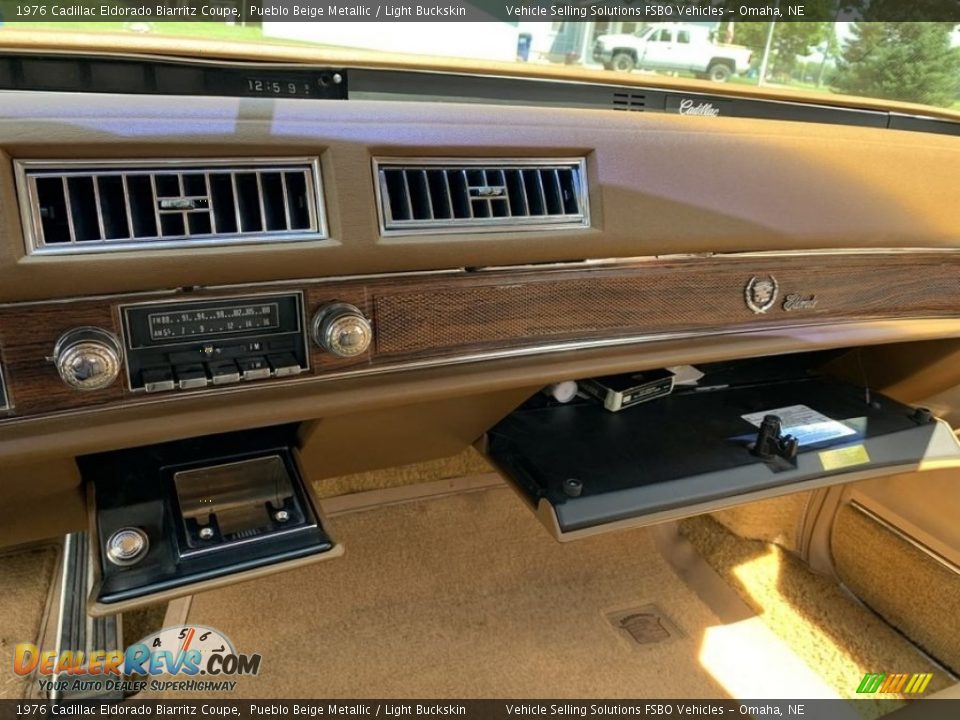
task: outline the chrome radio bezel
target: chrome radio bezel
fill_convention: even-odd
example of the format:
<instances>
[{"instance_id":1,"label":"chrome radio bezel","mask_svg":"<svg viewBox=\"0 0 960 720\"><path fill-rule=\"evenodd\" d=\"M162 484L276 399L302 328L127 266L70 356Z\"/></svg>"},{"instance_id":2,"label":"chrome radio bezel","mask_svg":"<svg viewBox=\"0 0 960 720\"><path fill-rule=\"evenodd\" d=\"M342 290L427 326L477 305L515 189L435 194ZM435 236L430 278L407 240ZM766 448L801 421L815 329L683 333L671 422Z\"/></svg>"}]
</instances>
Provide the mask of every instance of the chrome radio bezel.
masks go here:
<instances>
[{"instance_id":1,"label":"chrome radio bezel","mask_svg":"<svg viewBox=\"0 0 960 720\"><path fill-rule=\"evenodd\" d=\"M132 348L132 331L129 325L130 319L129 310L160 305L200 305L207 303L229 301L261 300L265 298L294 297L297 307L297 328L288 332L300 334L304 363L301 375L310 373L312 367L310 351L310 342L307 331L305 294L301 289L295 291L251 293L228 295L207 295L190 299L165 297L136 303L127 303L116 306L119 316L127 391L139 395L148 395L144 387L134 387L130 364L130 353L144 348ZM234 385L209 385L195 388L176 388L161 395L192 393L197 392L226 392L243 388L255 384L277 380L287 380L291 378L273 375L269 377L243 381ZM222 335L208 339L212 342L218 342L228 337L234 340L244 337L243 332L226 336ZM152 347L171 347L181 343L157 344ZM197 337L196 342L204 342Z\"/></svg>"}]
</instances>

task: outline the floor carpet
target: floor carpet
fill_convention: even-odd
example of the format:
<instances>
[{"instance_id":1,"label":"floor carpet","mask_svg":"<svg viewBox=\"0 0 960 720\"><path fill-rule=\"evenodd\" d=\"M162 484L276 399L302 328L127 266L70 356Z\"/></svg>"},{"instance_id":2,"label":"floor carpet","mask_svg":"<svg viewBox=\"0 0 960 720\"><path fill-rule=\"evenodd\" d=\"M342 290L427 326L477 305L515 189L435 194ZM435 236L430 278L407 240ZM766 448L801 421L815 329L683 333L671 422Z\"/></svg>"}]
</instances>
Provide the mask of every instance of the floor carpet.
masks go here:
<instances>
[{"instance_id":1,"label":"floor carpet","mask_svg":"<svg viewBox=\"0 0 960 720\"><path fill-rule=\"evenodd\" d=\"M188 621L213 626L228 634L239 651L262 653L264 661L262 676L246 680L241 693L256 697L625 697L649 693L663 697L717 697L726 693L696 661L702 630L720 622L659 557L646 532L616 533L565 546L552 541L510 490L502 487L334 517L330 529L347 550L342 558L278 576L195 596ZM653 604L659 606L683 636L645 647L624 637L608 620L607 614Z\"/></svg>"},{"instance_id":2,"label":"floor carpet","mask_svg":"<svg viewBox=\"0 0 960 720\"><path fill-rule=\"evenodd\" d=\"M793 555L770 543L744 539L731 533L710 517L700 516L680 522L680 532L721 576L763 620L766 625L843 697L854 697L860 681L866 673L935 673L926 692L931 693L952 684L952 679L877 615L857 601L832 579L813 572ZM874 716L890 709L887 700L880 700Z\"/></svg>"},{"instance_id":3,"label":"floor carpet","mask_svg":"<svg viewBox=\"0 0 960 720\"><path fill-rule=\"evenodd\" d=\"M27 690L27 683L12 671L15 648L18 643L38 643L51 584L57 567L58 551L53 546L47 546L13 551L7 551L0 555L0 649L0 699L22 698Z\"/></svg>"},{"instance_id":4,"label":"floor carpet","mask_svg":"<svg viewBox=\"0 0 960 720\"><path fill-rule=\"evenodd\" d=\"M242 680L236 692L248 697L529 697L658 698L789 697L796 692L835 697L827 686L754 618L727 626L675 573L657 549L649 529L606 534L567 544L555 543L508 488L498 487L338 515L329 524L346 551L343 558L194 597L188 622L216 627L230 637L240 652L258 652L264 657L261 675ZM661 615L660 626L642 628L637 636L662 640L641 646L619 623L652 610Z\"/></svg>"}]
</instances>

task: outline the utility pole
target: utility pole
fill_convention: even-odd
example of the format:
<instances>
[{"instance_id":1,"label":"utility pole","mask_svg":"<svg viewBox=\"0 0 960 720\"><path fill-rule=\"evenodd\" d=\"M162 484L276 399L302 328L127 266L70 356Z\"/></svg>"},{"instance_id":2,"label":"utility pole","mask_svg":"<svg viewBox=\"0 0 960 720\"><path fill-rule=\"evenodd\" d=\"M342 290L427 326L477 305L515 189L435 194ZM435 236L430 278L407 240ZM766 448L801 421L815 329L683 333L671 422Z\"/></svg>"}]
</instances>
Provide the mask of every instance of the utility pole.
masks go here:
<instances>
[{"instance_id":1,"label":"utility pole","mask_svg":"<svg viewBox=\"0 0 960 720\"><path fill-rule=\"evenodd\" d=\"M772 42L776 21L771 21L769 25L764 48L762 59L759 71L758 85L762 86L766 84L766 78L771 50Z\"/></svg>"},{"instance_id":2,"label":"utility pole","mask_svg":"<svg viewBox=\"0 0 960 720\"><path fill-rule=\"evenodd\" d=\"M759 72L758 85L762 86L765 85L771 50L776 21L772 20L769 26L764 48L763 55ZM775 0L774 8L779 11L780 0Z\"/></svg>"}]
</instances>

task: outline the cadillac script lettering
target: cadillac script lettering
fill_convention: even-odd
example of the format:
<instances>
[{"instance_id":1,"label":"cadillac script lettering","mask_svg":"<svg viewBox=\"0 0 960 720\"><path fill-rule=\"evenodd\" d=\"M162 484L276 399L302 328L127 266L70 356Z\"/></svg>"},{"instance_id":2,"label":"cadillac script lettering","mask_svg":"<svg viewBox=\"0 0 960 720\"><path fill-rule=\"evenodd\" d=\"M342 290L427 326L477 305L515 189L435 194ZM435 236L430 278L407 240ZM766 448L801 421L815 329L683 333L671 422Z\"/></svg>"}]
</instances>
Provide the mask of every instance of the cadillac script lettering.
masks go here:
<instances>
[{"instance_id":1,"label":"cadillac script lettering","mask_svg":"<svg viewBox=\"0 0 960 720\"><path fill-rule=\"evenodd\" d=\"M806 296L799 294L790 294L785 297L782 308L786 311L809 310L815 309L817 303L817 299L815 295Z\"/></svg>"},{"instance_id":2,"label":"cadillac script lettering","mask_svg":"<svg viewBox=\"0 0 960 720\"><path fill-rule=\"evenodd\" d=\"M685 115L704 116L715 117L720 115L720 109L712 103L706 102L695 103L693 99L684 99L679 102L678 114Z\"/></svg>"}]
</instances>

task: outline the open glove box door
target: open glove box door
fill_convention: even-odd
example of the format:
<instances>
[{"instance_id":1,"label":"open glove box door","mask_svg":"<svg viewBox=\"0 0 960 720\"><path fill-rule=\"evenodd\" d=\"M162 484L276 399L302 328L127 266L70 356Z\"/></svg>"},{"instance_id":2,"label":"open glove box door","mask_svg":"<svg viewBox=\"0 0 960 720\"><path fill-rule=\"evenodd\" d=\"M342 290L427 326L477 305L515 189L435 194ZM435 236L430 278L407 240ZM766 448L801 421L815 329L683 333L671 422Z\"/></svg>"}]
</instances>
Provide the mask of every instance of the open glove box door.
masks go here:
<instances>
[{"instance_id":1,"label":"open glove box door","mask_svg":"<svg viewBox=\"0 0 960 720\"><path fill-rule=\"evenodd\" d=\"M676 389L670 395L614 413L593 401L581 398L561 405L537 395L488 432L484 445L487 456L525 497L557 540L565 541L602 531L657 523L769 497L911 470L960 466L960 444L950 426L930 414L848 383L825 377L808 376L750 383ZM779 417L782 427L781 441L757 449L759 427L769 414ZM791 432L797 442L792 450L782 437Z\"/></svg>"}]
</instances>

